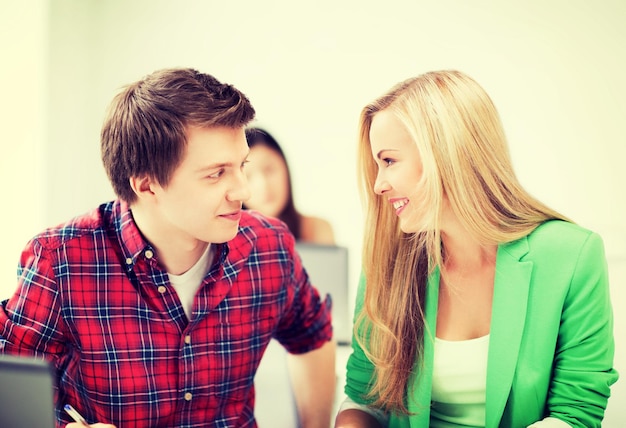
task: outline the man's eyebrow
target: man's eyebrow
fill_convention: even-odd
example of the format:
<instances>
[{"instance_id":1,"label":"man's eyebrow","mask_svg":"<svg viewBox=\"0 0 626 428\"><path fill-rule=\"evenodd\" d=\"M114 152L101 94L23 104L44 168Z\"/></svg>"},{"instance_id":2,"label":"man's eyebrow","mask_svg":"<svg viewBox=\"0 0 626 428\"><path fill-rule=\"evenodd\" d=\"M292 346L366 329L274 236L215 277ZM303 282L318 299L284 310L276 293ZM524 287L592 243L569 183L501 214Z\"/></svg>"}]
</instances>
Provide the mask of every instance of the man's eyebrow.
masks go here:
<instances>
[{"instance_id":1,"label":"man's eyebrow","mask_svg":"<svg viewBox=\"0 0 626 428\"><path fill-rule=\"evenodd\" d=\"M223 163L217 163L203 166L198 168L197 170L198 172L202 172L220 168L232 166L234 164L231 162L225 162Z\"/></svg>"},{"instance_id":2,"label":"man's eyebrow","mask_svg":"<svg viewBox=\"0 0 626 428\"><path fill-rule=\"evenodd\" d=\"M239 165L239 163L244 162L246 161L250 153L250 150L248 149L242 159L241 162L218 162L216 163L203 166L197 169L198 172L202 172L210 170L228 167L231 167L235 165Z\"/></svg>"}]
</instances>

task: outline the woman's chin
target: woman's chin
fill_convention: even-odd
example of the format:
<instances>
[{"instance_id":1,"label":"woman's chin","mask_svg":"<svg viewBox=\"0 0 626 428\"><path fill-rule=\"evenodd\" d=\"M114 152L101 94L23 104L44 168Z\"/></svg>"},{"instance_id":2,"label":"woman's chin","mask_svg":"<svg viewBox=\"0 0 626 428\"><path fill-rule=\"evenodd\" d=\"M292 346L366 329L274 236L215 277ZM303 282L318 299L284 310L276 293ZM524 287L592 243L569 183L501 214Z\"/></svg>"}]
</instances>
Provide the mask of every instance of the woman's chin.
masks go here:
<instances>
[{"instance_id":1,"label":"woman's chin","mask_svg":"<svg viewBox=\"0 0 626 428\"><path fill-rule=\"evenodd\" d=\"M407 234L411 234L419 232L419 229L413 224L407 224L403 222L401 222L400 225L400 230L403 232Z\"/></svg>"}]
</instances>

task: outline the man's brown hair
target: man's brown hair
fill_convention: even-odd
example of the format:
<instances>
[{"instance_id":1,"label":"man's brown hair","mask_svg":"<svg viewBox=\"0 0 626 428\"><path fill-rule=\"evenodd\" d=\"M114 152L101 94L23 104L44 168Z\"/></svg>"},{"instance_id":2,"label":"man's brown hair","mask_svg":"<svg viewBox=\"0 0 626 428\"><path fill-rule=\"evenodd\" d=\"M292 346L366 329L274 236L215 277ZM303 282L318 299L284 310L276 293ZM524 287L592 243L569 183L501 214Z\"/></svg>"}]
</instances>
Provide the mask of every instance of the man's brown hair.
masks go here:
<instances>
[{"instance_id":1,"label":"man's brown hair","mask_svg":"<svg viewBox=\"0 0 626 428\"><path fill-rule=\"evenodd\" d=\"M186 145L186 128L190 126L240 128L248 124L254 117L255 111L247 97L231 85L222 83L212 76L189 68L161 69L134 83L127 86L113 99L104 122L101 134L101 153L104 166L115 192L119 198L131 204L137 198L129 182L129 178L147 175L155 179L162 185L167 185L173 172L181 161Z\"/></svg>"}]
</instances>

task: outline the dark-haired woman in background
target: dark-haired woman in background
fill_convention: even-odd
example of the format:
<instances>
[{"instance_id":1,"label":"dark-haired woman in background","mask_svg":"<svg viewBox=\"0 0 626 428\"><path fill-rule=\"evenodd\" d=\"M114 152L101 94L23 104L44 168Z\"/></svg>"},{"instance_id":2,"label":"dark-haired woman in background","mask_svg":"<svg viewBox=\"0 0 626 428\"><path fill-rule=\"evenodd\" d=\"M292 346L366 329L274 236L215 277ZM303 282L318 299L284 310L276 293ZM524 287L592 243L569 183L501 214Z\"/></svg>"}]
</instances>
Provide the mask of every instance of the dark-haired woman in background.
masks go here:
<instances>
[{"instance_id":1,"label":"dark-haired woman in background","mask_svg":"<svg viewBox=\"0 0 626 428\"><path fill-rule=\"evenodd\" d=\"M297 240L320 244L335 245L333 230L329 222L321 218L303 215L296 209L293 197L290 173L286 158L280 146L273 136L263 129L254 127L246 129L246 136L250 149L249 162L246 166L246 171L251 192L251 196L245 203L244 208L258 211L265 215L275 217L285 222Z\"/></svg>"},{"instance_id":2,"label":"dark-haired woman in background","mask_svg":"<svg viewBox=\"0 0 626 428\"><path fill-rule=\"evenodd\" d=\"M335 245L332 227L325 219L302 215L295 207L289 170L286 158L280 146L273 136L263 129L252 127L245 131L250 151L245 169L250 189L250 197L244 204L244 208L258 211L262 214L280 219L287 225L297 241L323 245ZM276 341L272 340L261 362L255 378L255 387L257 392L255 408L255 415L260 426L302 426L302 420L292 419L289 411L276 412L275 404L284 392L283 376L287 374L283 369L283 364L289 365L289 359L285 360L284 350L278 345ZM293 377L297 370L289 372L289 381L292 391L297 395L300 379Z\"/></svg>"}]
</instances>

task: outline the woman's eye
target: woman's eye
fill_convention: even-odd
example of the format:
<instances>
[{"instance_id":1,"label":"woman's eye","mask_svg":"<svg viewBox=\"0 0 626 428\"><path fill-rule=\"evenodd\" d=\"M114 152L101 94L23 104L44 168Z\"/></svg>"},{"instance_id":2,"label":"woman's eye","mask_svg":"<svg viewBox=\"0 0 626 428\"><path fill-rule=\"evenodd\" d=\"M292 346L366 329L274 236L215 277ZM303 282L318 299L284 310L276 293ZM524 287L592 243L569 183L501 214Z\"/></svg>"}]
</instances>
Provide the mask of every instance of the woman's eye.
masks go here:
<instances>
[{"instance_id":1,"label":"woman's eye","mask_svg":"<svg viewBox=\"0 0 626 428\"><path fill-rule=\"evenodd\" d=\"M395 161L392 159L388 158L384 158L383 160L383 164L384 162L385 166L389 166L393 164Z\"/></svg>"}]
</instances>

